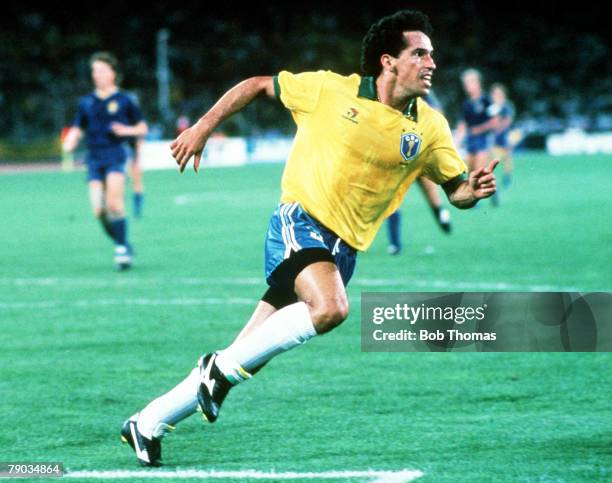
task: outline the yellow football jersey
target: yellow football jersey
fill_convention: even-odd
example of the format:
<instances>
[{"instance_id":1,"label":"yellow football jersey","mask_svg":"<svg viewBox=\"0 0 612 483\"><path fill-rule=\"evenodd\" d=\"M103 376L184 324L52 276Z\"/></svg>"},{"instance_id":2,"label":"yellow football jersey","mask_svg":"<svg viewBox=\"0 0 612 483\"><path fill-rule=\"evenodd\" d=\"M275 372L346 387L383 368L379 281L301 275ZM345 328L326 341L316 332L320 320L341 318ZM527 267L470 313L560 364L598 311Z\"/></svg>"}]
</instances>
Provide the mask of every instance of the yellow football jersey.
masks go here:
<instances>
[{"instance_id":1,"label":"yellow football jersey","mask_svg":"<svg viewBox=\"0 0 612 483\"><path fill-rule=\"evenodd\" d=\"M290 110L298 130L283 174L281 202L299 202L306 211L356 249L365 250L370 246L383 220L399 207L409 187L418 176L423 175L440 185L466 173L466 167L455 148L449 126L444 116L418 98L403 113L377 101L374 79L353 74L347 77L328 71L309 72L297 74L284 71L274 78L275 92L285 106Z\"/></svg>"}]
</instances>

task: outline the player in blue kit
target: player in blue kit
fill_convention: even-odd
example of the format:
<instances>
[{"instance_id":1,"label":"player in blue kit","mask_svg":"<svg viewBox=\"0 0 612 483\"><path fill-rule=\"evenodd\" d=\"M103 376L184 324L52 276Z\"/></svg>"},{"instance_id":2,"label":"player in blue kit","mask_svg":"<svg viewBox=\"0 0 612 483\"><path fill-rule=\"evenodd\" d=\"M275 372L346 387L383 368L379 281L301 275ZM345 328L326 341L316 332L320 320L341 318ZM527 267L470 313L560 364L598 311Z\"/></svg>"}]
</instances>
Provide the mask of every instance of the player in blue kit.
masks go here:
<instances>
[{"instance_id":1,"label":"player in blue kit","mask_svg":"<svg viewBox=\"0 0 612 483\"><path fill-rule=\"evenodd\" d=\"M480 72L475 69L468 69L462 73L461 79L468 98L463 102L461 110L461 120L457 128L457 138L458 144L464 143L467 153L466 160L471 171L487 166L491 145L491 132L497 128L499 119L494 114L492 108L492 102L488 95L483 92ZM492 201L495 206L498 202L497 195L493 194Z\"/></svg>"},{"instance_id":2,"label":"player in blue kit","mask_svg":"<svg viewBox=\"0 0 612 483\"><path fill-rule=\"evenodd\" d=\"M126 154L126 143L129 139L146 135L148 127L136 103L118 88L118 61L112 54L105 52L97 52L90 59L92 78L95 90L80 99L76 117L63 145L64 152L74 151L84 132L87 146L86 166L90 200L94 214L100 221L105 231L115 244L115 263L119 269L129 268L132 263L132 248L128 241L124 199Z\"/></svg>"},{"instance_id":3,"label":"player in blue kit","mask_svg":"<svg viewBox=\"0 0 612 483\"><path fill-rule=\"evenodd\" d=\"M505 85L498 83L491 85L490 94L492 101L492 113L496 115L499 119L499 124L494 132L493 151L494 156L502 162L504 170L502 181L504 188L508 188L511 183L513 170L512 155L512 151L513 143L509 140L511 128L515 115L515 109L513 104L507 97L507 91Z\"/></svg>"}]
</instances>

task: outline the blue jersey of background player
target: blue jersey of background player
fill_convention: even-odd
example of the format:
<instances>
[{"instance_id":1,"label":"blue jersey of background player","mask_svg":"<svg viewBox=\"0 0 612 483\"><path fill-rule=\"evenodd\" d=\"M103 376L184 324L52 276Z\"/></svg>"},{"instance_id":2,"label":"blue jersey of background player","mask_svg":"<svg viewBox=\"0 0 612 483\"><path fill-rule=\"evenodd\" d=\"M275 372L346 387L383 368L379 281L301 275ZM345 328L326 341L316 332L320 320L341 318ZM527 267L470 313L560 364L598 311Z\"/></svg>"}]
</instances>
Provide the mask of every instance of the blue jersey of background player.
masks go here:
<instances>
[{"instance_id":1,"label":"blue jersey of background player","mask_svg":"<svg viewBox=\"0 0 612 483\"><path fill-rule=\"evenodd\" d=\"M146 135L147 126L137 105L129 96L119 91L117 84L118 70L117 60L112 54L101 52L93 55L90 62L95 91L81 98L76 118L64 144L64 150L73 151L84 133L88 150L86 158L90 198L94 214L101 222L106 232L115 243L115 262L119 268L128 268L132 261L132 251L127 238L127 225L124 202L126 151L125 142L134 137Z\"/></svg>"},{"instance_id":2,"label":"blue jersey of background player","mask_svg":"<svg viewBox=\"0 0 612 483\"><path fill-rule=\"evenodd\" d=\"M118 90L107 97L101 99L96 92L89 93L81 98L73 125L84 131L88 152L86 159L89 180L104 180L107 172L124 172L127 158L126 142L135 142L134 138L127 139L123 136L116 135L112 128L113 123L119 123L124 125L133 126L143 120L142 113L130 96Z\"/></svg>"}]
</instances>

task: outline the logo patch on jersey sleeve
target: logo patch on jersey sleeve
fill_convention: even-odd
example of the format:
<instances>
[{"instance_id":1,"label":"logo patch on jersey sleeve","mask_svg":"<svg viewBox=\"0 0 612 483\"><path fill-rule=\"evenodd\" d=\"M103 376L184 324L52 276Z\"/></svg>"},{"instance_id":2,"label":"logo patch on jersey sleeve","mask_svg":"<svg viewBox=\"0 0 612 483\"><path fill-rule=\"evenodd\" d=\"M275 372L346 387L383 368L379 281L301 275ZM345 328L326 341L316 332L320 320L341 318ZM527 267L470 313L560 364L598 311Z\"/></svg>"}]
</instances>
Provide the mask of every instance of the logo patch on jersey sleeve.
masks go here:
<instances>
[{"instance_id":1,"label":"logo patch on jersey sleeve","mask_svg":"<svg viewBox=\"0 0 612 483\"><path fill-rule=\"evenodd\" d=\"M410 132L412 133L406 133L401 136L400 151L402 156L406 161L410 161L416 157L419 153L422 142L421 138L417 134Z\"/></svg>"}]
</instances>

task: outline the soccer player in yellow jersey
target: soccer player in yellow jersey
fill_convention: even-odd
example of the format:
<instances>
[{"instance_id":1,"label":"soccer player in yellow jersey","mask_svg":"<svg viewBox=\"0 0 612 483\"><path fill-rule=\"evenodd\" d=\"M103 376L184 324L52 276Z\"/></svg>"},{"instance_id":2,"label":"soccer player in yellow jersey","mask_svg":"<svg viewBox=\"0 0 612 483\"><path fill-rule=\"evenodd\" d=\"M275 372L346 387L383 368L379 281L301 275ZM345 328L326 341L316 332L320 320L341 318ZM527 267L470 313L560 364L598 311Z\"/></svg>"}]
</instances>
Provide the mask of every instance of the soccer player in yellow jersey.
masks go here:
<instances>
[{"instance_id":1,"label":"soccer player in yellow jersey","mask_svg":"<svg viewBox=\"0 0 612 483\"><path fill-rule=\"evenodd\" d=\"M332 72L281 73L275 77L254 77L242 82L230 90L193 126L182 133L170 146L182 173L192 157L197 172L205 143L215 128L225 119L243 108L259 95L277 97L291 113L297 125L295 141L283 175L281 202L270 221L266 242L266 280L269 287L244 329L228 347L202 356L196 368L177 386L152 402L125 422L121 432L123 439L133 447L140 463L149 466L161 465L161 438L177 423L199 409L210 423L216 421L222 403L231 387L251 377L272 358L336 327L348 317L349 307L345 287L353 272L357 251L367 250L384 219L398 207L411 183L421 174L442 185L451 203L460 208L469 208L495 192L494 162L466 175L466 167L456 151L448 124L444 117L418 98L429 93L436 66L432 56L431 25L422 12L404 10L383 18L371 26L362 44L362 69L365 75L341 76Z\"/></svg>"}]
</instances>

